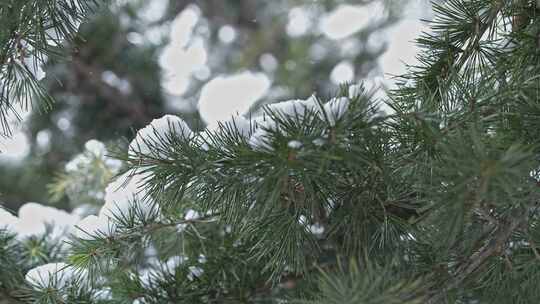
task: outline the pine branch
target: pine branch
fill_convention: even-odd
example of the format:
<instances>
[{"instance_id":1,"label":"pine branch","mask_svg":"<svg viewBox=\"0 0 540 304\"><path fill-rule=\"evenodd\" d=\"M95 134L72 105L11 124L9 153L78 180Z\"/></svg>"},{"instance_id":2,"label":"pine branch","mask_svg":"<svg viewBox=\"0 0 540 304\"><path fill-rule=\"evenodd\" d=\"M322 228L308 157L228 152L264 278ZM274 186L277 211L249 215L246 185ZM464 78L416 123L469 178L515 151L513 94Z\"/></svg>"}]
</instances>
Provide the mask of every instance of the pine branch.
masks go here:
<instances>
[{"instance_id":1,"label":"pine branch","mask_svg":"<svg viewBox=\"0 0 540 304\"><path fill-rule=\"evenodd\" d=\"M462 52L454 68L456 71L460 71L465 64L469 59L474 52L479 48L480 41L487 30L493 27L493 24L496 20L498 15L504 6L504 0L494 0L491 9L489 11L489 15L485 22L481 22L480 18L477 16L474 34L473 36L469 38L468 44Z\"/></svg>"},{"instance_id":2,"label":"pine branch","mask_svg":"<svg viewBox=\"0 0 540 304\"><path fill-rule=\"evenodd\" d=\"M514 0L514 6L517 11L514 15L512 19L512 30L513 32L517 32L524 29L529 23L530 21L528 9L534 9L534 6L531 8L528 7L528 0Z\"/></svg>"},{"instance_id":3,"label":"pine branch","mask_svg":"<svg viewBox=\"0 0 540 304\"><path fill-rule=\"evenodd\" d=\"M120 241L132 239L138 236L144 236L149 235L158 231L162 229L174 227L181 225L185 225L202 223L206 223L217 222L219 214L212 214L200 218L194 219L184 219L175 221L167 222L160 222L156 221L140 227L135 227L131 229L127 229L118 235L111 236L108 240L116 241Z\"/></svg>"},{"instance_id":4,"label":"pine branch","mask_svg":"<svg viewBox=\"0 0 540 304\"><path fill-rule=\"evenodd\" d=\"M11 132L10 126L7 120L10 114L18 115L17 105L27 110L36 99L40 110L48 110L54 101L40 82L44 75L42 68L48 58L61 58L61 50L65 42L72 41L77 32L79 24L91 15L105 0L49 0L39 1L17 0L5 0L0 5L0 22L4 27L0 31L0 136L9 136Z\"/></svg>"},{"instance_id":5,"label":"pine branch","mask_svg":"<svg viewBox=\"0 0 540 304\"><path fill-rule=\"evenodd\" d=\"M525 223L528 217L528 213L523 211L520 216L514 217L502 222L501 225L497 226L492 233L490 238L485 240L485 244L478 250L468 258L468 260L458 267L455 271L455 275L447 282L445 282L443 287L436 287L437 290L430 296L427 302L432 304L443 303L445 298L447 297L447 293L459 287L464 281L477 272L484 263L490 258L501 254L504 248L504 246L513 233Z\"/></svg>"},{"instance_id":6,"label":"pine branch","mask_svg":"<svg viewBox=\"0 0 540 304\"><path fill-rule=\"evenodd\" d=\"M25 302L21 299L12 295L11 295L9 290L4 290L3 288L1 289L0 290L0 300L5 299L7 299L9 304L23 304L28 302Z\"/></svg>"}]
</instances>

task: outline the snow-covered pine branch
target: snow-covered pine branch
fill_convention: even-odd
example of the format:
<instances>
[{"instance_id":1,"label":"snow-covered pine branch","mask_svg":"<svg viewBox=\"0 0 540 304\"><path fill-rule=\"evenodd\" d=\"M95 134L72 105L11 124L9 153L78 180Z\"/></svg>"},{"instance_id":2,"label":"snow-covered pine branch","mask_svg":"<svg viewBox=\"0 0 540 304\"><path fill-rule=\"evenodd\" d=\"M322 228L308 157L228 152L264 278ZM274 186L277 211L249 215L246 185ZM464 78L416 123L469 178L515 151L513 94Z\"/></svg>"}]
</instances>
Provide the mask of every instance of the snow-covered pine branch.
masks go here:
<instances>
[{"instance_id":1,"label":"snow-covered pine branch","mask_svg":"<svg viewBox=\"0 0 540 304\"><path fill-rule=\"evenodd\" d=\"M418 39L421 46L420 62L385 101L395 112L381 115L377 105L361 87L345 87L331 99L312 98L274 103L249 116L239 115L201 132L194 132L184 120L170 115L159 118L140 130L125 152L123 173L105 187L101 210L85 217L30 203L22 207L17 217L4 210L0 211L0 293L11 299L41 303L91 302L96 303L293 303L298 298L300 303L534 303L540 296L536 283L540 276L540 232L538 166L540 59L538 51L539 23L537 1L448 0L437 6L432 31ZM519 25L502 31L497 25L517 17ZM500 49L499 37L513 42ZM40 221L28 220L32 211ZM50 240L67 240L60 246Z\"/></svg>"}]
</instances>

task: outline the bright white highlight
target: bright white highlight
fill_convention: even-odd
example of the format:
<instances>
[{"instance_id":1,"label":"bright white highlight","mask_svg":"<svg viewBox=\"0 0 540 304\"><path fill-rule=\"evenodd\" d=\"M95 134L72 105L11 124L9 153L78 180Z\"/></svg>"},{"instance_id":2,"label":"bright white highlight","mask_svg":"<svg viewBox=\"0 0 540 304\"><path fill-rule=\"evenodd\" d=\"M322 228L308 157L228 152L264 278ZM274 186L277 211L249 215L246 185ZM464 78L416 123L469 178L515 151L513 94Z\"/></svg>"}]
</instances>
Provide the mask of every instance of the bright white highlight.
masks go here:
<instances>
[{"instance_id":1,"label":"bright white highlight","mask_svg":"<svg viewBox=\"0 0 540 304\"><path fill-rule=\"evenodd\" d=\"M46 288L53 284L52 286L57 287L63 287L69 279L67 275L63 275L62 270L67 268L69 266L65 263L51 263L42 265L29 270L25 277L26 281L35 286L42 288Z\"/></svg>"},{"instance_id":2,"label":"bright white highlight","mask_svg":"<svg viewBox=\"0 0 540 304\"><path fill-rule=\"evenodd\" d=\"M148 1L144 7L138 11L138 15L144 22L149 23L156 22L160 20L165 14L169 5L169 0L151 0L153 1Z\"/></svg>"},{"instance_id":3,"label":"bright white highlight","mask_svg":"<svg viewBox=\"0 0 540 304\"><path fill-rule=\"evenodd\" d=\"M106 217L100 217L93 215L89 215L77 223L75 228L74 235L78 238L82 239L89 240L95 239L95 236L100 235L106 236L110 236L114 233L115 229L115 225L111 220Z\"/></svg>"},{"instance_id":4,"label":"bright white highlight","mask_svg":"<svg viewBox=\"0 0 540 304\"><path fill-rule=\"evenodd\" d=\"M165 115L158 119L154 119L150 124L138 131L136 137L131 142L129 146L129 153L134 155L141 154L150 155L152 151L150 147L155 146L153 147L159 146L159 142L165 142L171 135L180 136L186 139L192 137L192 132L188 125L180 118L174 115Z\"/></svg>"},{"instance_id":5,"label":"bright white highlight","mask_svg":"<svg viewBox=\"0 0 540 304\"><path fill-rule=\"evenodd\" d=\"M195 6L189 6L177 16L173 22L170 37L170 44L165 47L159 60L160 64L164 71L164 81L163 85L166 91L171 94L178 95L184 94L189 87L191 75L198 70L204 68L207 61L207 52L204 45L204 41L199 37L193 37L193 31L200 17L200 10Z\"/></svg>"},{"instance_id":6,"label":"bright white highlight","mask_svg":"<svg viewBox=\"0 0 540 304\"><path fill-rule=\"evenodd\" d=\"M131 86L129 81L128 80L119 78L114 72L110 71L104 71L101 76L101 79L106 83L111 86L116 88L123 94L127 94L131 92Z\"/></svg>"},{"instance_id":7,"label":"bright white highlight","mask_svg":"<svg viewBox=\"0 0 540 304\"><path fill-rule=\"evenodd\" d=\"M39 131L36 136L36 142L39 148L43 150L48 150L50 147L50 140L52 136L51 131L47 129L46 129Z\"/></svg>"},{"instance_id":8,"label":"bright white highlight","mask_svg":"<svg viewBox=\"0 0 540 304\"><path fill-rule=\"evenodd\" d=\"M180 47L173 45L169 45L165 48L161 57L160 58L160 66L164 69L165 75L163 85L167 92L171 94L180 95L184 94L189 87L191 75L196 71L204 68L207 61L207 53L202 39L198 38L197 37L189 47Z\"/></svg>"},{"instance_id":9,"label":"bright white highlight","mask_svg":"<svg viewBox=\"0 0 540 304\"><path fill-rule=\"evenodd\" d=\"M25 133L19 130L10 137L0 137L0 161L4 161L8 162L15 161L19 161L26 157L30 151L29 141Z\"/></svg>"},{"instance_id":10,"label":"bright white highlight","mask_svg":"<svg viewBox=\"0 0 540 304\"><path fill-rule=\"evenodd\" d=\"M333 68L330 75L330 79L334 84L338 85L345 82L350 82L354 80L354 66L348 61L342 61Z\"/></svg>"},{"instance_id":11,"label":"bright white highlight","mask_svg":"<svg viewBox=\"0 0 540 304\"><path fill-rule=\"evenodd\" d=\"M196 6L190 5L175 18L172 24L171 32L170 36L171 44L175 44L184 47L188 44L192 36L193 30L198 22L200 18L201 14L200 9Z\"/></svg>"},{"instance_id":12,"label":"bright white highlight","mask_svg":"<svg viewBox=\"0 0 540 304\"><path fill-rule=\"evenodd\" d=\"M300 149L303 145L300 141L294 140L293 141L289 141L288 143L288 147L292 149Z\"/></svg>"},{"instance_id":13,"label":"bright white highlight","mask_svg":"<svg viewBox=\"0 0 540 304\"><path fill-rule=\"evenodd\" d=\"M331 126L335 126L336 122L344 115L348 108L350 103L349 98L343 97L338 98L334 98L332 99L324 105L324 112L328 121Z\"/></svg>"},{"instance_id":14,"label":"bright white highlight","mask_svg":"<svg viewBox=\"0 0 540 304\"><path fill-rule=\"evenodd\" d=\"M307 111L317 109L319 106L315 97L316 96L312 96L305 100L298 99L285 101L271 104L266 106L267 110L271 112L276 113L280 115L291 116L298 116L301 120L305 115Z\"/></svg>"},{"instance_id":15,"label":"bright white highlight","mask_svg":"<svg viewBox=\"0 0 540 304\"><path fill-rule=\"evenodd\" d=\"M348 89L348 97L351 99L358 98L356 97L360 96L363 91L362 86L357 84L355 85L350 85Z\"/></svg>"},{"instance_id":16,"label":"bright white highlight","mask_svg":"<svg viewBox=\"0 0 540 304\"><path fill-rule=\"evenodd\" d=\"M221 27L218 33L218 36L221 42L226 43L230 43L234 41L236 37L236 31L233 27L229 25L224 25L226 26Z\"/></svg>"},{"instance_id":17,"label":"bright white highlight","mask_svg":"<svg viewBox=\"0 0 540 304\"><path fill-rule=\"evenodd\" d=\"M277 68L279 64L277 60L273 55L269 53L265 53L260 56L259 61L261 67L267 72L274 72Z\"/></svg>"},{"instance_id":18,"label":"bright white highlight","mask_svg":"<svg viewBox=\"0 0 540 304\"><path fill-rule=\"evenodd\" d=\"M413 65L417 63L416 55L419 51L419 49L413 41L420 35L423 30L426 30L426 26L422 24L419 20L413 19L406 19L401 21L390 29L388 32L388 41L390 41L387 51L379 58L380 66L388 78L396 75L400 75L406 72L406 64Z\"/></svg>"},{"instance_id":19,"label":"bright white highlight","mask_svg":"<svg viewBox=\"0 0 540 304\"><path fill-rule=\"evenodd\" d=\"M71 124L70 120L66 117L60 117L56 123L59 129L65 132L69 131L70 127L71 129Z\"/></svg>"},{"instance_id":20,"label":"bright white highlight","mask_svg":"<svg viewBox=\"0 0 540 304\"><path fill-rule=\"evenodd\" d=\"M101 157L105 155L107 152L105 145L101 142L94 139L91 139L85 143L85 149L92 154L97 157Z\"/></svg>"},{"instance_id":21,"label":"bright white highlight","mask_svg":"<svg viewBox=\"0 0 540 304\"><path fill-rule=\"evenodd\" d=\"M0 162L12 163L17 164L29 154L30 150L30 143L24 131L24 123L31 116L31 111L29 108L25 108L20 105L15 106L15 110L19 115L19 117L12 113L9 114L8 121L9 128L13 131L12 135L8 137L0 136ZM0 89L2 84L0 80Z\"/></svg>"},{"instance_id":22,"label":"bright white highlight","mask_svg":"<svg viewBox=\"0 0 540 304\"><path fill-rule=\"evenodd\" d=\"M199 103L199 107L200 113L205 122L210 125L214 125L219 121L224 121L230 119L232 115L237 113L242 114L246 113L255 102L264 96L270 87L270 81L263 73L257 73L246 72L230 76L220 76L215 78L210 81L202 88Z\"/></svg>"},{"instance_id":23,"label":"bright white highlight","mask_svg":"<svg viewBox=\"0 0 540 304\"><path fill-rule=\"evenodd\" d=\"M152 210L153 201L148 196L143 186L145 177L148 177L148 174L133 173L128 171L109 184L105 191L105 203L100 211L99 216L101 218L105 217L114 220L115 216L126 216L136 208L144 216L149 215Z\"/></svg>"},{"instance_id":24,"label":"bright white highlight","mask_svg":"<svg viewBox=\"0 0 540 304\"><path fill-rule=\"evenodd\" d=\"M18 220L12 227L18 238L23 239L33 236L40 236L47 232L46 229L47 225L51 225L52 229L47 236L53 240L58 240L62 237L76 224L79 219L77 215L70 214L65 211L31 202L24 204L19 210L18 215Z\"/></svg>"},{"instance_id":25,"label":"bright white highlight","mask_svg":"<svg viewBox=\"0 0 540 304\"><path fill-rule=\"evenodd\" d=\"M144 37L140 34L136 32L130 32L126 35L126 39L131 43L135 45L140 45L144 43Z\"/></svg>"},{"instance_id":26,"label":"bright white highlight","mask_svg":"<svg viewBox=\"0 0 540 304\"><path fill-rule=\"evenodd\" d=\"M51 287L57 289L61 289L66 288L69 284L75 280L80 282L86 280L88 273L84 270L78 270L65 263L49 263L34 268L26 273L25 280L37 289L43 289Z\"/></svg>"},{"instance_id":27,"label":"bright white highlight","mask_svg":"<svg viewBox=\"0 0 540 304\"><path fill-rule=\"evenodd\" d=\"M11 232L15 232L15 226L18 221L18 218L6 210L4 210L1 206L0 209L0 229L5 229Z\"/></svg>"},{"instance_id":28,"label":"bright white highlight","mask_svg":"<svg viewBox=\"0 0 540 304\"><path fill-rule=\"evenodd\" d=\"M332 12L323 17L322 21L320 23L320 29L328 38L337 40L345 38L359 31L372 22L379 20L383 15L383 4L379 1L375 1L369 4L360 6L348 5L340 5Z\"/></svg>"},{"instance_id":29,"label":"bright white highlight","mask_svg":"<svg viewBox=\"0 0 540 304\"><path fill-rule=\"evenodd\" d=\"M308 29L312 26L311 20L307 10L303 7L296 7L291 9L288 16L288 23L286 29L287 34L292 37L296 37L301 36L307 33Z\"/></svg>"}]
</instances>

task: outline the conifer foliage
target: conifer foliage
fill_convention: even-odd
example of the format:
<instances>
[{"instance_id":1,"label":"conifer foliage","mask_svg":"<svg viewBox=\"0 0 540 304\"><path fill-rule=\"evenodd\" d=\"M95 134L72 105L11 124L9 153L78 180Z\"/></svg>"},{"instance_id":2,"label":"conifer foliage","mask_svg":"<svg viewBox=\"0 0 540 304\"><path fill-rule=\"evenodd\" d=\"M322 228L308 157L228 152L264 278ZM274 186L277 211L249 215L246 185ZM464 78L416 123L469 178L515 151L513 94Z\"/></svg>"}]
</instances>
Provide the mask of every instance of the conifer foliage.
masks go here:
<instances>
[{"instance_id":1,"label":"conifer foliage","mask_svg":"<svg viewBox=\"0 0 540 304\"><path fill-rule=\"evenodd\" d=\"M97 214L88 215L70 226L73 215L48 209L55 219L21 235L21 221L37 206L22 207L18 217L0 209L0 295L13 303L537 303L540 292L535 286L540 278L539 162L540 80L540 3L535 0L450 0L434 5L435 17L428 32L418 39L420 63L399 79L400 86L385 101L394 111L386 115L377 111L379 106L361 86L346 85L332 98L314 97L271 104L252 117L236 116L214 128L195 133L178 116L164 116L139 131L127 150L115 154L125 162L122 173L104 189L105 204Z\"/></svg>"},{"instance_id":2,"label":"conifer foliage","mask_svg":"<svg viewBox=\"0 0 540 304\"><path fill-rule=\"evenodd\" d=\"M16 0L5 0L0 3L0 19L2 23L0 30L0 136L9 135L11 131L7 122L8 115L17 115L20 110L29 108L34 98L38 99L42 110L50 107L53 101L51 97L39 82L45 75L42 66L48 58L53 59L69 55L62 52L62 46L65 41L73 39L82 21L97 8L97 4L103 1L91 0L20 1Z\"/></svg>"}]
</instances>

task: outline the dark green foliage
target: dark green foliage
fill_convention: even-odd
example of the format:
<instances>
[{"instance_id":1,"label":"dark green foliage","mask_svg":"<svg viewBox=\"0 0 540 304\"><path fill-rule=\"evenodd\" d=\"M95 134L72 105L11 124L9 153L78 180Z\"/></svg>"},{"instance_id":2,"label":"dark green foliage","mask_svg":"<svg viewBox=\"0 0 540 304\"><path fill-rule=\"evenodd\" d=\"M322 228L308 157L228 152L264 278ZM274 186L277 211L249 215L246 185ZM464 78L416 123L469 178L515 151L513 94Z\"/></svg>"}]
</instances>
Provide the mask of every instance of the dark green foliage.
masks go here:
<instances>
[{"instance_id":1,"label":"dark green foliage","mask_svg":"<svg viewBox=\"0 0 540 304\"><path fill-rule=\"evenodd\" d=\"M305 300L293 302L293 303L318 304L374 304L382 303L387 304L405 304L424 303L424 299L415 293L421 283L420 281L415 281L405 278L396 277L394 272L390 268L386 268L367 262L362 267L358 266L358 262L352 261L347 268L341 265L338 271L332 273L322 271L317 283L318 291L313 300Z\"/></svg>"}]
</instances>

